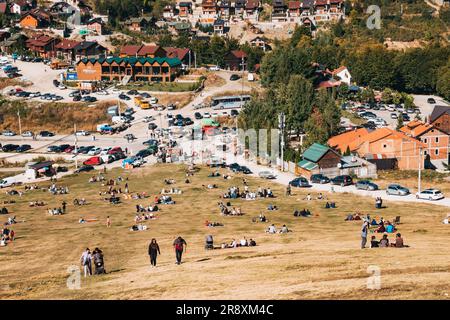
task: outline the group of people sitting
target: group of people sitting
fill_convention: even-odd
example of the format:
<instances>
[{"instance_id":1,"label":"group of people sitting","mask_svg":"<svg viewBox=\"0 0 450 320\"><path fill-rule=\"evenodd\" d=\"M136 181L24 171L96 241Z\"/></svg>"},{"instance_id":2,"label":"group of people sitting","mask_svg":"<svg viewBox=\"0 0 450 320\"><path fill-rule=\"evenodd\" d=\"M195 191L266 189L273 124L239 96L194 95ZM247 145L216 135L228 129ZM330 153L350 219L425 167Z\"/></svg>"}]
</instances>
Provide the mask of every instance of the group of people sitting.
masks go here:
<instances>
[{"instance_id":1,"label":"group of people sitting","mask_svg":"<svg viewBox=\"0 0 450 320\"><path fill-rule=\"evenodd\" d=\"M9 211L8 210L6 207L2 207L0 211L0 214L4 214L4 215L8 214Z\"/></svg>"},{"instance_id":2,"label":"group of people sitting","mask_svg":"<svg viewBox=\"0 0 450 320\"><path fill-rule=\"evenodd\" d=\"M171 188L167 190L168 189L163 188L161 191L161 194L182 194L182 191L180 189L176 188Z\"/></svg>"},{"instance_id":3,"label":"group of people sitting","mask_svg":"<svg viewBox=\"0 0 450 320\"><path fill-rule=\"evenodd\" d=\"M203 187L207 189L216 189L219 187L215 184L208 184L206 185L202 184L202 188Z\"/></svg>"},{"instance_id":4,"label":"group of people sitting","mask_svg":"<svg viewBox=\"0 0 450 320\"><path fill-rule=\"evenodd\" d=\"M295 210L293 215L296 217L300 217L300 216L304 217L308 217L312 216L311 211L310 213L309 209L302 209L301 211Z\"/></svg>"},{"instance_id":5,"label":"group of people sitting","mask_svg":"<svg viewBox=\"0 0 450 320\"><path fill-rule=\"evenodd\" d=\"M25 185L24 190L26 191L37 190L41 188L37 185Z\"/></svg>"},{"instance_id":6,"label":"group of people sitting","mask_svg":"<svg viewBox=\"0 0 450 320\"><path fill-rule=\"evenodd\" d=\"M21 197L23 194L23 192L22 191L18 191L14 189L6 191L6 195L7 194L11 196L13 196L17 195Z\"/></svg>"},{"instance_id":7,"label":"group of people sitting","mask_svg":"<svg viewBox=\"0 0 450 320\"><path fill-rule=\"evenodd\" d=\"M101 175L96 176L92 176L89 180L89 183L102 182L106 180L104 176L100 174Z\"/></svg>"},{"instance_id":8,"label":"group of people sitting","mask_svg":"<svg viewBox=\"0 0 450 320\"><path fill-rule=\"evenodd\" d=\"M54 209L48 208L47 210L50 215L60 215L64 214L63 209L60 207L56 208L52 208Z\"/></svg>"},{"instance_id":9,"label":"group of people sitting","mask_svg":"<svg viewBox=\"0 0 450 320\"><path fill-rule=\"evenodd\" d=\"M222 223L218 222L211 222L207 220L205 222L205 226L208 227L216 227L225 226Z\"/></svg>"},{"instance_id":10,"label":"group of people sitting","mask_svg":"<svg viewBox=\"0 0 450 320\"><path fill-rule=\"evenodd\" d=\"M54 184L52 184L48 189L49 192L53 194L51 195L57 195L68 194L69 192L69 188L66 186L58 186Z\"/></svg>"},{"instance_id":11,"label":"group of people sitting","mask_svg":"<svg viewBox=\"0 0 450 320\"><path fill-rule=\"evenodd\" d=\"M267 208L268 211L274 211L278 210L278 207L275 205L269 204L269 206Z\"/></svg>"},{"instance_id":12,"label":"group of people sitting","mask_svg":"<svg viewBox=\"0 0 450 320\"><path fill-rule=\"evenodd\" d=\"M268 222L268 221L264 214L262 213L261 212L257 218L253 218L252 221L253 222L264 222L262 223Z\"/></svg>"},{"instance_id":13,"label":"group of people sitting","mask_svg":"<svg viewBox=\"0 0 450 320\"><path fill-rule=\"evenodd\" d=\"M328 209L332 208L336 208L336 206L335 202L329 202L327 201L325 205L325 208Z\"/></svg>"},{"instance_id":14,"label":"group of people sitting","mask_svg":"<svg viewBox=\"0 0 450 320\"><path fill-rule=\"evenodd\" d=\"M309 201L314 200L313 196L309 193L308 193L306 197L302 200L306 200ZM326 199L326 195L325 197L322 193L319 193L316 199L319 200L321 200Z\"/></svg>"},{"instance_id":15,"label":"group of people sitting","mask_svg":"<svg viewBox=\"0 0 450 320\"><path fill-rule=\"evenodd\" d=\"M29 203L29 207L36 207L45 206L45 203L42 201L30 201Z\"/></svg>"},{"instance_id":16,"label":"group of people sitting","mask_svg":"<svg viewBox=\"0 0 450 320\"><path fill-rule=\"evenodd\" d=\"M234 186L229 188L227 192L223 194L223 198L229 198L233 199L240 198L248 200L256 200L257 197L264 198L274 198L274 194L270 188L263 188L259 187L257 191L258 192L251 192L248 187L247 185L244 186L244 190L245 191L241 192L239 187Z\"/></svg>"},{"instance_id":17,"label":"group of people sitting","mask_svg":"<svg viewBox=\"0 0 450 320\"><path fill-rule=\"evenodd\" d=\"M5 227L0 230L0 246L6 246L8 242L13 241L14 241L15 235L15 234L14 230L10 230L9 228Z\"/></svg>"},{"instance_id":18,"label":"group of people sitting","mask_svg":"<svg viewBox=\"0 0 450 320\"><path fill-rule=\"evenodd\" d=\"M345 221L351 221L362 220L361 215L359 212L355 212L357 213L350 214L346 216Z\"/></svg>"},{"instance_id":19,"label":"group of people sitting","mask_svg":"<svg viewBox=\"0 0 450 320\"><path fill-rule=\"evenodd\" d=\"M159 210L158 206L156 204L154 205L150 205L146 207L142 206L144 205L138 204L140 205L136 205L136 211L137 213L146 212L155 212Z\"/></svg>"},{"instance_id":20,"label":"group of people sitting","mask_svg":"<svg viewBox=\"0 0 450 320\"><path fill-rule=\"evenodd\" d=\"M156 196L155 199L155 204L175 204L175 201L171 198L172 197L167 195L163 195L160 197Z\"/></svg>"},{"instance_id":21,"label":"group of people sitting","mask_svg":"<svg viewBox=\"0 0 450 320\"><path fill-rule=\"evenodd\" d=\"M138 225L133 225L130 229L130 231L144 231L148 229L149 228L145 225L141 224L136 224Z\"/></svg>"},{"instance_id":22,"label":"group of people sitting","mask_svg":"<svg viewBox=\"0 0 450 320\"><path fill-rule=\"evenodd\" d=\"M212 172L207 176L210 177L219 177L222 175L217 171L213 172Z\"/></svg>"},{"instance_id":23,"label":"group of people sitting","mask_svg":"<svg viewBox=\"0 0 450 320\"><path fill-rule=\"evenodd\" d=\"M274 224L273 224L269 226L265 232L271 234L276 234L277 232L277 230ZM284 234L290 232L290 231L285 224L279 229L278 233L282 233Z\"/></svg>"},{"instance_id":24,"label":"group of people sitting","mask_svg":"<svg viewBox=\"0 0 450 320\"><path fill-rule=\"evenodd\" d=\"M256 241L251 238L248 241L245 236L244 238L239 241L237 241L234 239L229 243L222 243L221 246L222 249L228 248L247 247L256 246Z\"/></svg>"},{"instance_id":25,"label":"group of people sitting","mask_svg":"<svg viewBox=\"0 0 450 320\"><path fill-rule=\"evenodd\" d=\"M87 203L86 199L85 198L81 198L81 199L76 198L73 200L73 204L77 206L79 206L86 205Z\"/></svg>"},{"instance_id":26,"label":"group of people sitting","mask_svg":"<svg viewBox=\"0 0 450 320\"><path fill-rule=\"evenodd\" d=\"M156 218L153 212L148 212L150 213L142 213L142 215L136 214L135 218L135 222L137 223L143 221L149 220L156 219Z\"/></svg>"},{"instance_id":27,"label":"group of people sitting","mask_svg":"<svg viewBox=\"0 0 450 320\"><path fill-rule=\"evenodd\" d=\"M6 223L4 224L7 225L12 225L17 223L16 221L16 217L14 216L10 217L8 217L8 219Z\"/></svg>"},{"instance_id":28,"label":"group of people sitting","mask_svg":"<svg viewBox=\"0 0 450 320\"><path fill-rule=\"evenodd\" d=\"M164 183L167 185L175 184L177 182L173 179L164 179Z\"/></svg>"},{"instance_id":29,"label":"group of people sitting","mask_svg":"<svg viewBox=\"0 0 450 320\"><path fill-rule=\"evenodd\" d=\"M372 221L370 223L371 226L378 226L378 228L373 232L380 233L393 233L397 231L397 230L394 224L393 224L389 221L383 221L385 220L381 217L380 221L378 222L374 219L372 219Z\"/></svg>"},{"instance_id":30,"label":"group of people sitting","mask_svg":"<svg viewBox=\"0 0 450 320\"><path fill-rule=\"evenodd\" d=\"M149 197L146 192L140 192L142 193L125 194L123 194L123 198L126 199L130 199L137 200L144 199Z\"/></svg>"},{"instance_id":31,"label":"group of people sitting","mask_svg":"<svg viewBox=\"0 0 450 320\"><path fill-rule=\"evenodd\" d=\"M220 209L221 213L221 215L226 216L230 215L233 216L239 216L243 215L243 214L240 207L233 207L230 209L227 207L231 205L229 202L226 206L223 202L219 202L218 205Z\"/></svg>"},{"instance_id":32,"label":"group of people sitting","mask_svg":"<svg viewBox=\"0 0 450 320\"><path fill-rule=\"evenodd\" d=\"M384 234L380 240L378 241L376 238L376 236L372 236L371 239L371 243L370 247L372 248L383 247L397 247L395 248L410 247L407 245L405 245L402 237L400 233L397 233L394 242L390 243L387 234Z\"/></svg>"}]
</instances>

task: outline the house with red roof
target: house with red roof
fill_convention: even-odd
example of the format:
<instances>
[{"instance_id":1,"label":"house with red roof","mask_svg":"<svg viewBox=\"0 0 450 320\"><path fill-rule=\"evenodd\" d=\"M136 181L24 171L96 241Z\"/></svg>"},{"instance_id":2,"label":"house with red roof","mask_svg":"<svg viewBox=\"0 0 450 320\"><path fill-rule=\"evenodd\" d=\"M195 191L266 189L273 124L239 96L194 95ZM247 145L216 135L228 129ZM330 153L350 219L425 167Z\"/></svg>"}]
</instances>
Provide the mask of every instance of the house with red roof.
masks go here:
<instances>
[{"instance_id":1,"label":"house with red roof","mask_svg":"<svg viewBox=\"0 0 450 320\"><path fill-rule=\"evenodd\" d=\"M79 41L68 39L64 39L55 45L56 55L59 58L68 62L70 62L75 61L76 55L75 49L80 43Z\"/></svg>"},{"instance_id":2,"label":"house with red roof","mask_svg":"<svg viewBox=\"0 0 450 320\"><path fill-rule=\"evenodd\" d=\"M225 55L224 60L225 68L234 71L247 70L247 55L244 51L240 50L234 50Z\"/></svg>"},{"instance_id":3,"label":"house with red roof","mask_svg":"<svg viewBox=\"0 0 450 320\"><path fill-rule=\"evenodd\" d=\"M164 47L163 49L164 49L168 58L177 58L181 61L183 65L185 65L189 66L193 61L193 55L190 49L188 48L165 47Z\"/></svg>"},{"instance_id":4,"label":"house with red roof","mask_svg":"<svg viewBox=\"0 0 450 320\"><path fill-rule=\"evenodd\" d=\"M56 53L55 48L59 40L56 38L43 34L39 34L29 38L26 42L26 48L30 51L36 56L44 58L49 58L56 57Z\"/></svg>"}]
</instances>

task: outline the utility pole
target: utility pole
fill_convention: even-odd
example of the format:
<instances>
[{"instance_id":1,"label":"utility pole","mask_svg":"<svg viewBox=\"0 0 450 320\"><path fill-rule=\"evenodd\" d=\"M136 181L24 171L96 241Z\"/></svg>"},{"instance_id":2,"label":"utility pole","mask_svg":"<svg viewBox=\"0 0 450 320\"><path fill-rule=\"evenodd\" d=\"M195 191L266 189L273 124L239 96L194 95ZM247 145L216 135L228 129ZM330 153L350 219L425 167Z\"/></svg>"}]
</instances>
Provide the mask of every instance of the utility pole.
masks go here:
<instances>
[{"instance_id":1,"label":"utility pole","mask_svg":"<svg viewBox=\"0 0 450 320\"><path fill-rule=\"evenodd\" d=\"M421 189L421 170L422 154L422 148L420 145L419 150L419 156L418 173L418 192L420 195Z\"/></svg>"},{"instance_id":2,"label":"utility pole","mask_svg":"<svg viewBox=\"0 0 450 320\"><path fill-rule=\"evenodd\" d=\"M244 77L245 63L245 59L243 55L242 57L242 63L241 61L242 69L242 79L241 84L242 82L241 94L243 94L244 88Z\"/></svg>"},{"instance_id":3,"label":"utility pole","mask_svg":"<svg viewBox=\"0 0 450 320\"><path fill-rule=\"evenodd\" d=\"M285 146L284 137L285 119L285 114L282 112L281 112L278 117L279 123L279 128L281 135L281 144L280 142L281 150L281 171L284 172L284 144Z\"/></svg>"},{"instance_id":4,"label":"utility pole","mask_svg":"<svg viewBox=\"0 0 450 320\"><path fill-rule=\"evenodd\" d=\"M17 112L18 117L19 133L21 137L22 135L21 121L20 112L20 111L19 108Z\"/></svg>"},{"instance_id":5,"label":"utility pole","mask_svg":"<svg viewBox=\"0 0 450 320\"><path fill-rule=\"evenodd\" d=\"M75 145L74 143L75 147L75 168L78 169L78 163L77 159L78 155L77 137L76 132L76 123L74 123L74 129Z\"/></svg>"}]
</instances>

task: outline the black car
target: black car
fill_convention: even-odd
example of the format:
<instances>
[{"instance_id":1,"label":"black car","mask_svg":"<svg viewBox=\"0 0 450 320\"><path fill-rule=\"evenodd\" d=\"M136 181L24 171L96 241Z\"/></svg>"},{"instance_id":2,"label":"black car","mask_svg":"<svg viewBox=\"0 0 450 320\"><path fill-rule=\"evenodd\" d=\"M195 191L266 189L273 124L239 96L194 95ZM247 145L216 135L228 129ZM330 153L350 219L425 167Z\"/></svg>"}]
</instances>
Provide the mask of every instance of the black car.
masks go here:
<instances>
[{"instance_id":1,"label":"black car","mask_svg":"<svg viewBox=\"0 0 450 320\"><path fill-rule=\"evenodd\" d=\"M152 150L148 149L142 149L144 150L140 150L138 153L137 152L135 156L139 158L144 158L150 156L148 155L152 155Z\"/></svg>"},{"instance_id":2,"label":"black car","mask_svg":"<svg viewBox=\"0 0 450 320\"><path fill-rule=\"evenodd\" d=\"M149 123L148 125L148 129L151 130L153 130L157 128L157 125L153 123Z\"/></svg>"},{"instance_id":3,"label":"black car","mask_svg":"<svg viewBox=\"0 0 450 320\"><path fill-rule=\"evenodd\" d=\"M195 119L199 120L203 118L203 117L200 112L195 112L194 115Z\"/></svg>"},{"instance_id":4,"label":"black car","mask_svg":"<svg viewBox=\"0 0 450 320\"><path fill-rule=\"evenodd\" d=\"M158 146L158 140L153 139L149 139L149 140L143 142L144 145L154 146Z\"/></svg>"},{"instance_id":5,"label":"black car","mask_svg":"<svg viewBox=\"0 0 450 320\"><path fill-rule=\"evenodd\" d=\"M120 94L119 97L119 99L128 101L132 99L128 96L124 94Z\"/></svg>"},{"instance_id":6,"label":"black car","mask_svg":"<svg viewBox=\"0 0 450 320\"><path fill-rule=\"evenodd\" d=\"M230 115L233 117L235 117L239 115L239 114L238 110L234 109L233 109L230 111Z\"/></svg>"},{"instance_id":7,"label":"black car","mask_svg":"<svg viewBox=\"0 0 450 320\"><path fill-rule=\"evenodd\" d=\"M408 114L402 114L402 120L405 121L410 121L410 118Z\"/></svg>"},{"instance_id":8,"label":"black car","mask_svg":"<svg viewBox=\"0 0 450 320\"><path fill-rule=\"evenodd\" d=\"M42 131L38 134L42 137L50 137L54 136L54 133L47 131Z\"/></svg>"},{"instance_id":9,"label":"black car","mask_svg":"<svg viewBox=\"0 0 450 320\"><path fill-rule=\"evenodd\" d=\"M240 169L240 165L237 163L233 163L228 166L230 170L234 171L232 172L236 172Z\"/></svg>"},{"instance_id":10,"label":"black car","mask_svg":"<svg viewBox=\"0 0 450 320\"><path fill-rule=\"evenodd\" d=\"M434 98L428 98L427 101L429 104L435 104L436 102Z\"/></svg>"},{"instance_id":11,"label":"black car","mask_svg":"<svg viewBox=\"0 0 450 320\"><path fill-rule=\"evenodd\" d=\"M133 89L134 90L130 90L126 93L129 95L137 95L140 93L138 91Z\"/></svg>"},{"instance_id":12,"label":"black car","mask_svg":"<svg viewBox=\"0 0 450 320\"><path fill-rule=\"evenodd\" d=\"M310 179L311 182L313 183L317 183L322 184L329 183L330 181L330 179L322 174L313 174Z\"/></svg>"},{"instance_id":13,"label":"black car","mask_svg":"<svg viewBox=\"0 0 450 320\"><path fill-rule=\"evenodd\" d=\"M240 166L239 170L237 171L240 172L241 172L245 174L251 174L252 172L248 167L244 166Z\"/></svg>"},{"instance_id":14,"label":"black car","mask_svg":"<svg viewBox=\"0 0 450 320\"><path fill-rule=\"evenodd\" d=\"M19 147L19 145L11 144L7 144L3 146L2 149L3 152L7 152L16 151Z\"/></svg>"},{"instance_id":15,"label":"black car","mask_svg":"<svg viewBox=\"0 0 450 320\"><path fill-rule=\"evenodd\" d=\"M31 149L31 146L27 144L26 144L19 146L16 150L16 152L24 152Z\"/></svg>"},{"instance_id":16,"label":"black car","mask_svg":"<svg viewBox=\"0 0 450 320\"><path fill-rule=\"evenodd\" d=\"M73 100L74 102L81 101L81 99L82 99L80 95L75 95L73 98Z\"/></svg>"},{"instance_id":17,"label":"black car","mask_svg":"<svg viewBox=\"0 0 450 320\"><path fill-rule=\"evenodd\" d=\"M43 59L38 57L35 58L31 61L35 63L42 62L43 62Z\"/></svg>"},{"instance_id":18,"label":"black car","mask_svg":"<svg viewBox=\"0 0 450 320\"><path fill-rule=\"evenodd\" d=\"M182 120L184 125L192 125L194 122L188 117L186 118L185 118Z\"/></svg>"},{"instance_id":19,"label":"black car","mask_svg":"<svg viewBox=\"0 0 450 320\"><path fill-rule=\"evenodd\" d=\"M80 169L75 170L75 173L88 172L94 170L94 167L90 165L85 165L79 168Z\"/></svg>"},{"instance_id":20,"label":"black car","mask_svg":"<svg viewBox=\"0 0 450 320\"><path fill-rule=\"evenodd\" d=\"M331 183L335 185L339 185L344 186L351 185L353 184L353 180L352 180L351 176L347 175L339 175L341 176L337 176L331 179Z\"/></svg>"},{"instance_id":21,"label":"black car","mask_svg":"<svg viewBox=\"0 0 450 320\"><path fill-rule=\"evenodd\" d=\"M290 185L294 187L309 187L311 186L306 178L302 177L298 177L289 182L289 186Z\"/></svg>"},{"instance_id":22,"label":"black car","mask_svg":"<svg viewBox=\"0 0 450 320\"><path fill-rule=\"evenodd\" d=\"M240 76L236 74L232 74L230 77L230 78L231 81L235 81L240 79Z\"/></svg>"}]
</instances>

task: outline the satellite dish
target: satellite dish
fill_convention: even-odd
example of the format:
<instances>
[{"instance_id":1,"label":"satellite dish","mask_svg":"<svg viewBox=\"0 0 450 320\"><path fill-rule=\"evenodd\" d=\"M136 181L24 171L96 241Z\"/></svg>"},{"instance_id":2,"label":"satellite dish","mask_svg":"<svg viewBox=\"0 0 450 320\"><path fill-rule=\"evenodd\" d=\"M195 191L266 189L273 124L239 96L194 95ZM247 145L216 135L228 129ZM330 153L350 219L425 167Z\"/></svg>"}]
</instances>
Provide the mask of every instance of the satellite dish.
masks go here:
<instances>
[{"instance_id":1,"label":"satellite dish","mask_svg":"<svg viewBox=\"0 0 450 320\"><path fill-rule=\"evenodd\" d=\"M337 166L339 169L343 166L342 165L341 163L338 163Z\"/></svg>"}]
</instances>

